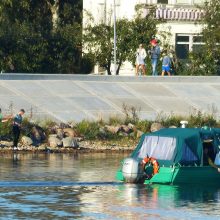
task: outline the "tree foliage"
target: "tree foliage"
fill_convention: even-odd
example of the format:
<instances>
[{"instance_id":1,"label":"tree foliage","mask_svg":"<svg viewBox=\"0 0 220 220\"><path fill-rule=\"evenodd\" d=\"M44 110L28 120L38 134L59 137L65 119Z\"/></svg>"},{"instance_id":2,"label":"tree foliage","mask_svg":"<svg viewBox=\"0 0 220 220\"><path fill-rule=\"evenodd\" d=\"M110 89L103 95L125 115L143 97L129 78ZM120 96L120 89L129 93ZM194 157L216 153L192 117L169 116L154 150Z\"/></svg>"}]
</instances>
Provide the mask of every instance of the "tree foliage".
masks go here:
<instances>
[{"instance_id":1,"label":"tree foliage","mask_svg":"<svg viewBox=\"0 0 220 220\"><path fill-rule=\"evenodd\" d=\"M82 19L81 15L82 9L82 0L28 0L1 0L0 5L0 68L6 72L60 73L71 73L79 71L81 50L81 29Z\"/></svg>"},{"instance_id":2,"label":"tree foliage","mask_svg":"<svg viewBox=\"0 0 220 220\"><path fill-rule=\"evenodd\" d=\"M122 19L118 19L116 23L117 31L117 50L116 54L117 60L117 69L116 74L119 74L120 69L124 61L129 61L134 63L135 59L135 53L137 48L140 43L147 45L151 38L155 35L157 30L156 27L159 21L154 18L154 9L146 17L142 17L138 13L137 17L132 20ZM84 39L85 49L88 53L93 54L94 60L97 63L107 71L108 75L112 75L111 69L111 65L113 61L114 57L114 43L113 39L114 35L114 28L112 22L109 22L109 24L101 23L94 26L92 21L85 29Z\"/></svg>"},{"instance_id":3,"label":"tree foliage","mask_svg":"<svg viewBox=\"0 0 220 220\"><path fill-rule=\"evenodd\" d=\"M218 66L220 65L220 1L218 0L211 0L210 2L206 2L204 7L205 11L205 15L204 20L206 26L205 27L203 31L204 40L206 44L206 51L207 63L212 64L214 64L209 68L213 68L212 73L216 74L218 70Z\"/></svg>"},{"instance_id":4,"label":"tree foliage","mask_svg":"<svg viewBox=\"0 0 220 220\"><path fill-rule=\"evenodd\" d=\"M200 48L196 51L192 52L189 57L191 62L190 68L189 71L190 72L194 75L215 75L219 74L220 58L220 1L218 0L211 0L204 3L203 9L205 12L205 14L203 18L202 23L204 26L202 33L203 37L202 38L205 44Z\"/></svg>"}]
</instances>

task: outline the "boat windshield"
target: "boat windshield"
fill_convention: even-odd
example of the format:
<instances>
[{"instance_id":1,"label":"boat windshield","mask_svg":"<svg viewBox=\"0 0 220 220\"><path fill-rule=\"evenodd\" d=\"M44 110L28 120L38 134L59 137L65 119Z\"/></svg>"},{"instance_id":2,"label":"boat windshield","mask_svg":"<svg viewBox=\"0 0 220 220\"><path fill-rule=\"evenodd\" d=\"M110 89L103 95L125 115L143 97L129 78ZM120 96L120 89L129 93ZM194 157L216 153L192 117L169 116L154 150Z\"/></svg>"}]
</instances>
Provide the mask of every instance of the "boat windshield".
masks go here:
<instances>
[{"instance_id":1,"label":"boat windshield","mask_svg":"<svg viewBox=\"0 0 220 220\"><path fill-rule=\"evenodd\" d=\"M170 137L152 136L146 136L141 147L135 156L137 158L143 158L147 156L156 158L160 160L170 160L174 157L173 156L176 146L176 138L174 137Z\"/></svg>"}]
</instances>

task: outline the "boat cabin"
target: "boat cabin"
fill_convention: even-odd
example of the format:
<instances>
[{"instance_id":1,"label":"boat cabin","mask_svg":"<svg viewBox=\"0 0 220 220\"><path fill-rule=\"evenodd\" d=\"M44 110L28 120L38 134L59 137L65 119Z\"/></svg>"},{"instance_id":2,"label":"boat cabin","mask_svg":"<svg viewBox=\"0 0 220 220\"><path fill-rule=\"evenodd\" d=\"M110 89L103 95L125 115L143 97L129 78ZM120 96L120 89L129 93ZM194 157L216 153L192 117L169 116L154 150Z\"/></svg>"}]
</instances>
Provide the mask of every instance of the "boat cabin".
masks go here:
<instances>
[{"instance_id":1,"label":"boat cabin","mask_svg":"<svg viewBox=\"0 0 220 220\"><path fill-rule=\"evenodd\" d=\"M208 164L204 163L204 150L208 149L208 150L214 162L215 156L219 152L220 144L220 128L166 128L155 132L142 135L139 143L134 151L130 156L135 159L140 160L146 157L152 157L156 159L159 163L160 167L181 166L204 166Z\"/></svg>"}]
</instances>

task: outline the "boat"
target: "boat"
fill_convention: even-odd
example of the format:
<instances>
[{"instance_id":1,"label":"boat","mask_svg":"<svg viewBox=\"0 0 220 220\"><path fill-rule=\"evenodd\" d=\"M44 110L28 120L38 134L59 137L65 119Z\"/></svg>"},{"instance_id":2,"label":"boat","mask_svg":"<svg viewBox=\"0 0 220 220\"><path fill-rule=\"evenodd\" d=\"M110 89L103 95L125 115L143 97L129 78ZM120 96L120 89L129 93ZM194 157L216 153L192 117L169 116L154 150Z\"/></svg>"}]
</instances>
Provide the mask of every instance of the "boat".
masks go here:
<instances>
[{"instance_id":1,"label":"boat","mask_svg":"<svg viewBox=\"0 0 220 220\"><path fill-rule=\"evenodd\" d=\"M128 158L126 158L121 162L121 166L116 174L116 179L127 183L162 184L218 184L220 187L220 172L215 168L204 163L204 145L208 146L213 151L217 161L220 154L218 154L220 150L220 128L215 128L204 127L200 128L165 128L155 132L144 134L141 137L137 146ZM145 159L146 164L142 163Z\"/></svg>"}]
</instances>

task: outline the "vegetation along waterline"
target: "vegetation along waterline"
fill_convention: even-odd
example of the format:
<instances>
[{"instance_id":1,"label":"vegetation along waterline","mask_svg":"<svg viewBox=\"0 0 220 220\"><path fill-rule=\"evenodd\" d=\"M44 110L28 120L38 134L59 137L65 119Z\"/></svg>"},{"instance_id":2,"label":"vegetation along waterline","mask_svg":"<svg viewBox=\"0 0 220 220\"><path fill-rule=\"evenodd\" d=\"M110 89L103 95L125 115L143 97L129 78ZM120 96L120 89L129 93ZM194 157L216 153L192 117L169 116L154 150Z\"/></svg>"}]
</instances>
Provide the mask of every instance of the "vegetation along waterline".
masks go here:
<instances>
[{"instance_id":1,"label":"vegetation along waterline","mask_svg":"<svg viewBox=\"0 0 220 220\"><path fill-rule=\"evenodd\" d=\"M180 127L180 121L183 120L189 121L187 127L220 127L220 121L216 118L214 113L203 113L199 111L192 113L188 116L183 116L171 114L167 115L160 113L154 121L139 119L138 115L136 111L132 111L126 113L124 118L116 118L118 117L111 118L107 121L100 120L98 121L88 121L84 120L78 123L71 122L69 123L58 123L48 120L33 123L25 117L22 127L22 133L18 147L18 151L60 152L64 152L86 151L86 152L93 151L129 151L133 150L139 140L140 136L144 133L153 132L164 127ZM1 152L13 150L12 145L11 121L1 124Z\"/></svg>"}]
</instances>

